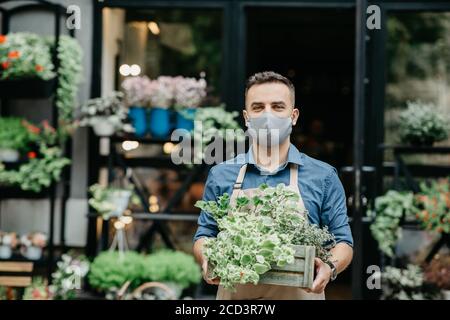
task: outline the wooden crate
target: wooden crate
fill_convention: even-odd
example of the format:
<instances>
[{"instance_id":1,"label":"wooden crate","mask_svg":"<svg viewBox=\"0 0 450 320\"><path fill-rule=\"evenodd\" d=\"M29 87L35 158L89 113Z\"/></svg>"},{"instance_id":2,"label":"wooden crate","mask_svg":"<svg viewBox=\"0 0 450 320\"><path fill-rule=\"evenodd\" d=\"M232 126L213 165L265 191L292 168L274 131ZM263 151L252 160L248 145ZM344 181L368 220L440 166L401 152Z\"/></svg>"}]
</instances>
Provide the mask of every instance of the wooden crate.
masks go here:
<instances>
[{"instance_id":1,"label":"wooden crate","mask_svg":"<svg viewBox=\"0 0 450 320\"><path fill-rule=\"evenodd\" d=\"M274 266L271 270L260 276L260 280L259 283L264 284L299 287L302 288L311 288L314 278L314 270L315 248L314 246L309 246L298 245L294 246L295 251L295 261L291 264L282 267Z\"/></svg>"}]
</instances>

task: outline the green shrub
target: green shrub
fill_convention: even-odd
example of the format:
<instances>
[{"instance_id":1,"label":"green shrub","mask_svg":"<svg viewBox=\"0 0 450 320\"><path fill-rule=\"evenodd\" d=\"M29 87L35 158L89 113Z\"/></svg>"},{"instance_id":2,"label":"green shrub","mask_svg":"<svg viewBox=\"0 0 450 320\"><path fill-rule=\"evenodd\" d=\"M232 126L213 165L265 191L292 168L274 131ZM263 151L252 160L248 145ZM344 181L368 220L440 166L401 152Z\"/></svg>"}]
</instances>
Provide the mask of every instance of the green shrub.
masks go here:
<instances>
[{"instance_id":1,"label":"green shrub","mask_svg":"<svg viewBox=\"0 0 450 320\"><path fill-rule=\"evenodd\" d=\"M162 250L144 258L144 266L142 272L142 281L173 282L184 288L188 287L192 284L200 283L201 277L200 267L196 263L193 256L179 251Z\"/></svg>"},{"instance_id":2,"label":"green shrub","mask_svg":"<svg viewBox=\"0 0 450 320\"><path fill-rule=\"evenodd\" d=\"M116 251L106 251L97 256L92 263L88 278L89 283L92 287L101 291L106 291L113 288L119 288L127 281L131 281L131 287L137 287L141 282L141 278L143 267L144 256L136 252L130 251L124 252L122 256Z\"/></svg>"},{"instance_id":3,"label":"green shrub","mask_svg":"<svg viewBox=\"0 0 450 320\"><path fill-rule=\"evenodd\" d=\"M0 148L5 148L17 150L24 150L31 139L30 134L22 123L22 119L14 117L0 117Z\"/></svg>"},{"instance_id":4,"label":"green shrub","mask_svg":"<svg viewBox=\"0 0 450 320\"><path fill-rule=\"evenodd\" d=\"M435 106L431 104L426 104L419 102L408 102L408 108L401 113L399 124L401 142L414 145L430 145L436 142L444 140L448 138L448 132L449 128L447 121L443 115L439 113L439 109Z\"/></svg>"}]
</instances>

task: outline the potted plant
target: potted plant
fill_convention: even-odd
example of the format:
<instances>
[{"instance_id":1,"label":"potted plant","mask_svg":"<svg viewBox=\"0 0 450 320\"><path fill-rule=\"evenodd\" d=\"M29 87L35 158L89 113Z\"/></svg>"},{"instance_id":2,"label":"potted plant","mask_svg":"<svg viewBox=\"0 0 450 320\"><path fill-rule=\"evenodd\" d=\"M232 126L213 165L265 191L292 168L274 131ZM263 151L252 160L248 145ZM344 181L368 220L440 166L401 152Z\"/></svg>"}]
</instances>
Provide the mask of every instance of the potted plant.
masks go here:
<instances>
[{"instance_id":1,"label":"potted plant","mask_svg":"<svg viewBox=\"0 0 450 320\"><path fill-rule=\"evenodd\" d=\"M150 99L151 105L149 129L151 135L158 138L166 138L169 134L171 129L170 120L170 113L169 109L173 102L174 93L173 78L168 76L161 76L151 82L151 95Z\"/></svg>"},{"instance_id":2,"label":"potted plant","mask_svg":"<svg viewBox=\"0 0 450 320\"><path fill-rule=\"evenodd\" d=\"M175 298L177 299L181 297L182 291L192 285L198 284L201 279L201 274L200 269L193 256L179 251L163 250L146 256L143 261L142 281L160 282L166 285L173 290Z\"/></svg>"},{"instance_id":3,"label":"potted plant","mask_svg":"<svg viewBox=\"0 0 450 320\"><path fill-rule=\"evenodd\" d=\"M152 88L151 80L146 76L141 77L137 76L138 77L129 77L125 79L122 83L122 87L125 93L125 99L129 108L129 116L132 121L133 126L135 130L135 134L140 137L144 136L147 131L147 113L146 111L149 104L153 86Z\"/></svg>"},{"instance_id":4,"label":"potted plant","mask_svg":"<svg viewBox=\"0 0 450 320\"><path fill-rule=\"evenodd\" d=\"M76 257L69 254L63 254L60 261L57 262L57 269L52 275L52 284L50 288L54 300L64 300L75 299L77 291L80 291L84 278L87 274L89 270L89 261L83 256Z\"/></svg>"},{"instance_id":5,"label":"potted plant","mask_svg":"<svg viewBox=\"0 0 450 320\"><path fill-rule=\"evenodd\" d=\"M424 276L426 281L433 284L440 289L442 293L443 299L450 300L450 256L443 254L444 255L437 254L433 259L424 269Z\"/></svg>"},{"instance_id":6,"label":"potted plant","mask_svg":"<svg viewBox=\"0 0 450 320\"><path fill-rule=\"evenodd\" d=\"M394 254L394 246L401 237L402 235L401 229L399 225L403 218L413 217L416 210L413 193L409 192L401 192L394 190L389 190L386 194L376 198L374 208L368 211L368 216L373 219L370 228L372 235L378 243L379 249L385 254L391 258Z\"/></svg>"},{"instance_id":7,"label":"potted plant","mask_svg":"<svg viewBox=\"0 0 450 320\"><path fill-rule=\"evenodd\" d=\"M401 142L417 146L431 146L434 142L438 142L447 139L449 129L448 120L444 116L445 112L440 112L439 108L432 104L423 103L419 101L413 102L409 101L407 104L407 109L400 114L399 122L400 136Z\"/></svg>"},{"instance_id":8,"label":"potted plant","mask_svg":"<svg viewBox=\"0 0 450 320\"><path fill-rule=\"evenodd\" d=\"M50 289L44 280L40 277L35 277L37 278L33 278L32 284L30 286L26 287L23 296L23 300L52 300L52 295L50 291Z\"/></svg>"},{"instance_id":9,"label":"potted plant","mask_svg":"<svg viewBox=\"0 0 450 320\"><path fill-rule=\"evenodd\" d=\"M104 219L108 219L111 217L120 217L123 213L128 207L132 193L132 188L121 188L105 187L99 184L93 184L89 189L91 196L89 200L89 205L93 207Z\"/></svg>"},{"instance_id":10,"label":"potted plant","mask_svg":"<svg viewBox=\"0 0 450 320\"><path fill-rule=\"evenodd\" d=\"M91 287L95 289L99 292L106 293L117 290L129 280L131 283L131 287L137 287L141 282L141 277L143 265L143 255L132 251L121 252L108 250L99 254L90 265L90 270L88 274L88 281Z\"/></svg>"},{"instance_id":11,"label":"potted plant","mask_svg":"<svg viewBox=\"0 0 450 320\"><path fill-rule=\"evenodd\" d=\"M33 260L38 260L42 257L42 253L43 249L47 244L47 236L40 232L35 232L25 235L20 238L21 250L22 255L28 259Z\"/></svg>"},{"instance_id":12,"label":"potted plant","mask_svg":"<svg viewBox=\"0 0 450 320\"><path fill-rule=\"evenodd\" d=\"M420 193L416 195L417 209L416 218L421 222L422 226L425 230L438 232L439 233L450 233L450 182L449 178L444 178L438 180L432 181L429 185L423 182L420 187Z\"/></svg>"},{"instance_id":13,"label":"potted plant","mask_svg":"<svg viewBox=\"0 0 450 320\"><path fill-rule=\"evenodd\" d=\"M257 194L251 198L244 196L237 198L236 204L230 204L230 197L226 193L219 197L217 202L207 201L197 201L196 206L208 213L218 222L219 232L216 238L206 238L204 245L204 254L208 261L211 278L219 277L224 288L233 290L236 284L252 283L257 284L263 279L263 283L278 284L275 278L264 277L270 270L281 268L294 263L301 246L304 251L315 251L315 255L324 261L328 261L331 257L329 250L334 244L334 237L328 231L308 222L306 212L302 213L298 206L298 194L282 184L272 188L264 184L259 187ZM314 255L304 259L301 270L291 271L291 275L303 279L304 287L312 286L314 263Z\"/></svg>"},{"instance_id":14,"label":"potted plant","mask_svg":"<svg viewBox=\"0 0 450 320\"><path fill-rule=\"evenodd\" d=\"M405 268L386 267L384 272L381 273L381 277L383 288L382 300L432 300L438 297L438 293L435 288L426 284L424 280L424 274L420 267L415 265L410 264Z\"/></svg>"},{"instance_id":15,"label":"potted plant","mask_svg":"<svg viewBox=\"0 0 450 320\"><path fill-rule=\"evenodd\" d=\"M36 34L19 32L6 35L0 35L0 95L8 97L48 97L52 92L54 85L54 66L51 60L51 56L50 49L44 38Z\"/></svg>"},{"instance_id":16,"label":"potted plant","mask_svg":"<svg viewBox=\"0 0 450 320\"><path fill-rule=\"evenodd\" d=\"M176 77L174 80L174 89L175 87L174 102L175 110L177 111L176 116L176 128L191 131L194 127L195 112L200 105L202 101L206 96L206 82L204 79L200 79L180 77Z\"/></svg>"},{"instance_id":17,"label":"potted plant","mask_svg":"<svg viewBox=\"0 0 450 320\"><path fill-rule=\"evenodd\" d=\"M9 259L12 255L12 250L16 248L17 244L17 237L15 233L12 233L0 232L0 259Z\"/></svg>"},{"instance_id":18,"label":"potted plant","mask_svg":"<svg viewBox=\"0 0 450 320\"><path fill-rule=\"evenodd\" d=\"M245 135L239 124L236 120L238 113L237 111L230 112L226 110L224 105L209 107L203 107L198 109L195 115L195 122L203 124L200 126L196 126L193 131L193 139L198 141L202 147L195 149L193 162L196 164L202 163L203 159L203 150L206 150L207 146L215 139L222 139L225 141L230 141L243 142L245 139ZM229 136L231 133L232 137Z\"/></svg>"},{"instance_id":19,"label":"potted plant","mask_svg":"<svg viewBox=\"0 0 450 320\"><path fill-rule=\"evenodd\" d=\"M81 106L79 112L79 116L80 126L89 126L93 127L95 133L99 136L112 136L117 130L132 131L132 127L124 123L127 118L127 111L123 102L123 93L115 91L105 97L91 99Z\"/></svg>"},{"instance_id":20,"label":"potted plant","mask_svg":"<svg viewBox=\"0 0 450 320\"><path fill-rule=\"evenodd\" d=\"M0 117L0 162L14 162L18 161L20 156L20 152L25 150L31 140L29 133L26 128L23 124L23 120L21 118L9 117Z\"/></svg>"}]
</instances>

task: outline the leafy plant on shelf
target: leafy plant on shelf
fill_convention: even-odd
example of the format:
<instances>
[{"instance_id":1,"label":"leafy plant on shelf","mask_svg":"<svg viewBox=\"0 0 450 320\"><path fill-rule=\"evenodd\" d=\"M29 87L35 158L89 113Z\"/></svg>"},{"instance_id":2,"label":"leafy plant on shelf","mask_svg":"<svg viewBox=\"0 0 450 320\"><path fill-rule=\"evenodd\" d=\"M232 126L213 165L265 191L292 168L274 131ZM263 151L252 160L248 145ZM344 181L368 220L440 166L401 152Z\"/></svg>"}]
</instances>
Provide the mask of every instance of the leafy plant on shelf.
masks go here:
<instances>
[{"instance_id":1,"label":"leafy plant on shelf","mask_svg":"<svg viewBox=\"0 0 450 320\"><path fill-rule=\"evenodd\" d=\"M428 300L438 298L438 293L433 287L426 284L424 280L424 275L420 267L415 265L409 264L406 269L397 268L388 266L381 275L381 279L383 284L383 292L382 299L389 300Z\"/></svg>"},{"instance_id":2,"label":"leafy plant on shelf","mask_svg":"<svg viewBox=\"0 0 450 320\"><path fill-rule=\"evenodd\" d=\"M49 288L45 282L41 277L35 277L37 278L33 278L32 284L30 286L26 287L23 296L23 300L50 300L52 299L52 295Z\"/></svg>"},{"instance_id":3,"label":"leafy plant on shelf","mask_svg":"<svg viewBox=\"0 0 450 320\"><path fill-rule=\"evenodd\" d=\"M89 205L94 209L105 219L107 219L112 216L118 216L122 215L123 211L127 208L130 201L134 204L138 204L140 203L139 199L133 191L135 187L133 185L123 188L109 187L103 186L99 184L95 184L89 187L89 191L91 196L88 201Z\"/></svg>"},{"instance_id":4,"label":"leafy plant on shelf","mask_svg":"<svg viewBox=\"0 0 450 320\"><path fill-rule=\"evenodd\" d=\"M32 158L26 163L20 166L18 170L5 170L4 165L0 164L0 182L10 185L18 185L23 190L36 192L40 192L44 188L49 187L53 181L58 181L60 177L63 168L71 162L68 158L62 157L62 151L57 147L48 147L43 144L40 147L39 152L42 157L40 158Z\"/></svg>"},{"instance_id":5,"label":"leafy plant on shelf","mask_svg":"<svg viewBox=\"0 0 450 320\"><path fill-rule=\"evenodd\" d=\"M298 195L283 184L271 187L264 184L259 187L258 194L250 198L245 196L238 198L234 206L229 203L230 197L226 193L218 198L218 202L210 201L198 201L195 205L208 213L217 221L219 230L217 238L206 238L204 248L204 254L212 268L210 277L220 277L221 284L228 289L233 289L235 284L258 283L260 275L270 270L273 265L282 266L294 262L294 251L291 245L307 245L316 247L316 256L325 261L330 259L329 249L334 245L334 237L328 231L308 222L308 218L299 211L298 202Z\"/></svg>"},{"instance_id":6,"label":"leafy plant on shelf","mask_svg":"<svg viewBox=\"0 0 450 320\"><path fill-rule=\"evenodd\" d=\"M431 145L435 142L438 142L447 139L450 128L448 121L444 116L445 113L440 111L438 107L432 104L427 104L419 101L413 102L409 101L407 104L407 109L401 113L399 120L400 136L401 142L414 145Z\"/></svg>"},{"instance_id":7,"label":"leafy plant on shelf","mask_svg":"<svg viewBox=\"0 0 450 320\"><path fill-rule=\"evenodd\" d=\"M207 146L217 139L221 139L228 142L232 141L243 142L245 138L244 132L237 121L235 120L239 113L235 111L231 112L226 111L224 105L220 106L212 107L203 107L198 109L195 115L195 119L196 124L193 131L193 139L200 142L202 148L195 149L194 159L194 163L201 163L203 157L203 153ZM201 122L201 127L197 125Z\"/></svg>"},{"instance_id":8,"label":"leafy plant on shelf","mask_svg":"<svg viewBox=\"0 0 450 320\"><path fill-rule=\"evenodd\" d=\"M25 127L21 118L11 117L0 117L0 149L10 149L23 151L26 150L29 144L32 140L30 133Z\"/></svg>"},{"instance_id":9,"label":"leafy plant on shelf","mask_svg":"<svg viewBox=\"0 0 450 320\"><path fill-rule=\"evenodd\" d=\"M88 274L88 280L90 285L94 288L100 291L106 292L109 290L119 289L126 281L131 281L131 287L135 287L139 285L141 281L140 279L143 271L143 256L138 253L131 251L125 251L122 254L116 251L105 251L98 255L91 264L90 270Z\"/></svg>"},{"instance_id":10,"label":"leafy plant on shelf","mask_svg":"<svg viewBox=\"0 0 450 320\"><path fill-rule=\"evenodd\" d=\"M81 105L78 111L79 126L95 126L100 121L106 120L109 123L117 130L123 130L127 132L132 132L133 130L132 126L127 121L127 116L128 112L123 100L124 96L122 92L115 91L104 97L89 99L88 101Z\"/></svg>"},{"instance_id":11,"label":"leafy plant on shelf","mask_svg":"<svg viewBox=\"0 0 450 320\"><path fill-rule=\"evenodd\" d=\"M54 78L56 74L52 59L51 51L54 46L54 37L44 37L31 33L20 32L4 35L0 35L0 79L13 79L36 78L47 80ZM59 113L59 117L63 125L69 125L73 118L73 112L75 108L78 85L81 81L82 67L82 49L76 40L66 35L61 35L59 39L59 45L57 49L57 54L60 64L57 73L59 78L58 85L56 92L56 103Z\"/></svg>"},{"instance_id":12,"label":"leafy plant on shelf","mask_svg":"<svg viewBox=\"0 0 450 320\"><path fill-rule=\"evenodd\" d=\"M416 197L418 207L416 217L421 222L423 229L433 231L440 233L450 233L450 178L444 178L438 180L432 181L429 185L424 182L421 185L421 192Z\"/></svg>"},{"instance_id":13,"label":"leafy plant on shelf","mask_svg":"<svg viewBox=\"0 0 450 320\"><path fill-rule=\"evenodd\" d=\"M201 274L200 269L193 256L179 251L163 250L149 255L144 258L143 263L144 264L142 276L142 281L153 281L174 283L182 289L189 287L192 284L198 284L201 279Z\"/></svg>"},{"instance_id":14,"label":"leafy plant on shelf","mask_svg":"<svg viewBox=\"0 0 450 320\"><path fill-rule=\"evenodd\" d=\"M55 75L54 71L54 66L51 60L51 55L50 48L46 43L45 38L36 34L18 32L20 33L11 33L7 35L0 35L0 61L2 69L0 75L1 79L40 78L46 80L53 78Z\"/></svg>"},{"instance_id":15,"label":"leafy plant on shelf","mask_svg":"<svg viewBox=\"0 0 450 320\"><path fill-rule=\"evenodd\" d=\"M67 300L75 298L77 290L80 290L83 283L83 279L87 274L89 270L89 261L83 256L75 257L69 254L63 254L60 261L57 262L57 269L52 275L52 284L50 288L55 300Z\"/></svg>"},{"instance_id":16,"label":"leafy plant on shelf","mask_svg":"<svg viewBox=\"0 0 450 320\"><path fill-rule=\"evenodd\" d=\"M368 211L368 215L374 219L370 227L373 236L378 243L379 249L388 256L393 257L394 253L393 249L396 243L401 237L401 229L399 226L403 216L409 217L415 213L414 198L413 193L409 192L400 192L393 190L389 190L385 195L377 197L375 201L374 209Z\"/></svg>"}]
</instances>

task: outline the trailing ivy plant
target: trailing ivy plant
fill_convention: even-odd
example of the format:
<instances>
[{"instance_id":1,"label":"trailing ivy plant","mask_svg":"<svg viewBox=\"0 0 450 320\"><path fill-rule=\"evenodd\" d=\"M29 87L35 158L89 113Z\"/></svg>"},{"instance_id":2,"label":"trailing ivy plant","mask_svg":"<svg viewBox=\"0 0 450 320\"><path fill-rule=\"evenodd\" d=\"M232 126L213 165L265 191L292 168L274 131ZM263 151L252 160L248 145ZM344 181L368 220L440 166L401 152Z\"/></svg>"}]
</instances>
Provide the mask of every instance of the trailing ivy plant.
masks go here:
<instances>
[{"instance_id":1,"label":"trailing ivy plant","mask_svg":"<svg viewBox=\"0 0 450 320\"><path fill-rule=\"evenodd\" d=\"M204 246L204 254L212 268L210 277L220 277L221 285L228 289L234 289L234 284L258 283L260 275L270 270L273 265L281 266L294 262L294 251L291 245L308 245L316 247L316 256L325 261L329 260L330 256L329 250L334 244L334 238L328 231L308 222L308 218L299 211L298 202L298 195L283 184L271 187L264 184L259 187L257 195L250 197L244 196L238 198L234 206L229 203L230 197L226 193L218 198L218 202L210 201L197 201L196 206L209 213L218 223L219 232L216 238L206 238Z\"/></svg>"},{"instance_id":2,"label":"trailing ivy plant","mask_svg":"<svg viewBox=\"0 0 450 320\"><path fill-rule=\"evenodd\" d=\"M400 237L401 239L401 230L399 224L403 216L408 217L414 214L416 211L414 204L414 195L410 192L399 192L394 190L390 190L384 195L376 198L373 210L368 210L368 215L374 219L370 227L373 236L378 243L379 249L388 256L392 257L394 253L393 248Z\"/></svg>"}]
</instances>

